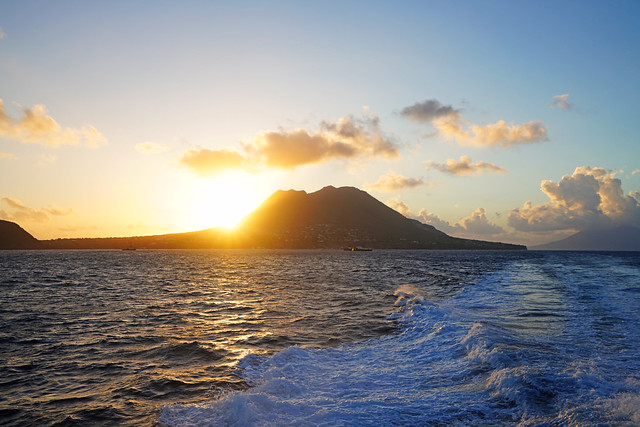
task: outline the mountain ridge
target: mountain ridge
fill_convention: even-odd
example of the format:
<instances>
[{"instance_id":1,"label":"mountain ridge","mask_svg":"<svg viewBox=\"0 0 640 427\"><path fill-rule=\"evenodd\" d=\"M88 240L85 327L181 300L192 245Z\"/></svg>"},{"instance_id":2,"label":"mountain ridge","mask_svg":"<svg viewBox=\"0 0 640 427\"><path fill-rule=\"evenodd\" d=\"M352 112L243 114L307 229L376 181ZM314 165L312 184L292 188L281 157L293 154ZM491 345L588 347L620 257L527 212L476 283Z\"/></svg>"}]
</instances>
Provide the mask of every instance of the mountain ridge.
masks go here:
<instances>
[{"instance_id":1,"label":"mountain ridge","mask_svg":"<svg viewBox=\"0 0 640 427\"><path fill-rule=\"evenodd\" d=\"M577 233L564 239L532 247L533 250L585 250L618 251L640 251L640 228L629 225L624 225L615 227L593 230L584 230Z\"/></svg>"},{"instance_id":2,"label":"mountain ridge","mask_svg":"<svg viewBox=\"0 0 640 427\"><path fill-rule=\"evenodd\" d=\"M59 249L115 249L127 247L167 249L176 248L261 248L324 249L359 246L381 249L462 249L523 250L526 246L451 237L434 227L406 217L362 190L352 187L338 187L328 186L311 193L294 190L277 190L251 213L244 218L235 231L225 231L214 228L191 232L150 236L99 238L61 239L48 240L40 242L42 248Z\"/></svg>"},{"instance_id":3,"label":"mountain ridge","mask_svg":"<svg viewBox=\"0 0 640 427\"><path fill-rule=\"evenodd\" d=\"M39 241L16 223L4 220L0 220L0 249L4 250L7 249L37 249L41 247L41 245Z\"/></svg>"}]
</instances>

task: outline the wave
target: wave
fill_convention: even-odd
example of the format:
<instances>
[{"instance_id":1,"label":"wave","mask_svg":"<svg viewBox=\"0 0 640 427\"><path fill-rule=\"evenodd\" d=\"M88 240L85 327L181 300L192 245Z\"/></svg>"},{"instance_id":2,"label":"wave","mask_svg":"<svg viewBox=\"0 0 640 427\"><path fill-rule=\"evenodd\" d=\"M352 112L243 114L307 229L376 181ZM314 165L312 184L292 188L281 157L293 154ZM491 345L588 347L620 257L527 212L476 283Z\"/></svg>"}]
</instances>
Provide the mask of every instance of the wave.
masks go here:
<instances>
[{"instance_id":1,"label":"wave","mask_svg":"<svg viewBox=\"0 0 640 427\"><path fill-rule=\"evenodd\" d=\"M514 264L487 276L474 285L464 287L449 299L426 298L424 289L409 285L400 286L394 293L397 312L390 316L398 325L395 332L377 339L326 349L291 347L269 357L249 354L237 365L237 374L251 387L247 390L220 395L218 399L202 404L180 404L164 407L157 422L166 426L225 425L235 426L272 425L522 425L566 425L602 423L633 424L640 420L640 382L628 370L627 362L637 360L637 355L600 354L573 347L570 342L545 329L544 325L561 322L573 324L550 306L550 295L538 290L536 304L513 306L513 286L535 283L540 288L551 276L534 267ZM523 282L523 271L530 281ZM531 288L520 293L532 293Z\"/></svg>"}]
</instances>

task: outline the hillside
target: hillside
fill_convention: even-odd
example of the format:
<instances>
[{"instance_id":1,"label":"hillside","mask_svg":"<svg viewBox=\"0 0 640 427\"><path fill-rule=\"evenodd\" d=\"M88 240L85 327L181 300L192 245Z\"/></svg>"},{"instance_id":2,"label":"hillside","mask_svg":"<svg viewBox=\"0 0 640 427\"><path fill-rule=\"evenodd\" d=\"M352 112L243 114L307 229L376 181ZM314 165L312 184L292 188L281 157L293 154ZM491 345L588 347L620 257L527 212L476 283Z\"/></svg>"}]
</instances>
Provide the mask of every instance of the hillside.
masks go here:
<instances>
[{"instance_id":1,"label":"hillside","mask_svg":"<svg viewBox=\"0 0 640 427\"><path fill-rule=\"evenodd\" d=\"M245 218L236 230L231 232L216 228L186 233L120 238L57 239L43 242L44 248L59 249L119 249L131 246L138 248L163 249L184 248L335 248L359 246L379 248L432 249L527 249L524 246L455 238L447 235L431 226L407 218L363 191L352 187L335 188L330 186L313 193L292 190L275 192L254 211Z\"/></svg>"},{"instance_id":2,"label":"hillside","mask_svg":"<svg viewBox=\"0 0 640 427\"><path fill-rule=\"evenodd\" d=\"M0 249L35 249L40 248L40 242L14 222L0 220Z\"/></svg>"},{"instance_id":3,"label":"hillside","mask_svg":"<svg viewBox=\"0 0 640 427\"><path fill-rule=\"evenodd\" d=\"M616 251L640 251L640 228L632 226L621 226L616 228L608 229L581 231L567 238L557 241L534 247L531 249L540 250L593 250Z\"/></svg>"},{"instance_id":4,"label":"hillside","mask_svg":"<svg viewBox=\"0 0 640 427\"><path fill-rule=\"evenodd\" d=\"M249 245L265 247L302 248L334 248L344 246L365 246L376 248L465 249L525 249L521 246L453 238L431 226L407 218L363 191L352 187L335 188L330 186L313 193L292 190L276 192L253 212L245 218L240 227L244 246Z\"/></svg>"}]
</instances>

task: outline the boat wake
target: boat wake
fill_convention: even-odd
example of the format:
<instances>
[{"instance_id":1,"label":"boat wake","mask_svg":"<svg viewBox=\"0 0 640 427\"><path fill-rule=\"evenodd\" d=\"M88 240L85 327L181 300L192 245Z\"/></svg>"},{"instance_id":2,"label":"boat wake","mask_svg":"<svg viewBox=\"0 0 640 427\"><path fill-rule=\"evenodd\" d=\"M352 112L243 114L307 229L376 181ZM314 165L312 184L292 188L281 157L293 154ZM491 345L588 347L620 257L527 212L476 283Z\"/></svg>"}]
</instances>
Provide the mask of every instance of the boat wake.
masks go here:
<instances>
[{"instance_id":1,"label":"boat wake","mask_svg":"<svg viewBox=\"0 0 640 427\"><path fill-rule=\"evenodd\" d=\"M165 426L226 425L500 425L508 424L535 425L549 423L555 425L582 424L636 424L640 419L640 375L636 370L630 371L627 362L638 359L636 353L619 353L592 358L581 349L567 344L564 338L547 334L537 335L517 318L544 320L551 314L525 308L511 310L509 298L503 304L497 295L510 295L507 290L522 280L523 266L514 265L504 271L489 275L475 285L468 286L452 298L434 301L424 298L416 287L404 284L395 291L397 312L391 316L398 326L396 333L358 343L323 349L290 347L272 356L247 355L237 366L237 373L252 387L240 392L231 392L205 404L176 404L163 409L158 423ZM570 322L571 314L564 314L554 322ZM493 315L505 316L498 322L491 321Z\"/></svg>"}]
</instances>

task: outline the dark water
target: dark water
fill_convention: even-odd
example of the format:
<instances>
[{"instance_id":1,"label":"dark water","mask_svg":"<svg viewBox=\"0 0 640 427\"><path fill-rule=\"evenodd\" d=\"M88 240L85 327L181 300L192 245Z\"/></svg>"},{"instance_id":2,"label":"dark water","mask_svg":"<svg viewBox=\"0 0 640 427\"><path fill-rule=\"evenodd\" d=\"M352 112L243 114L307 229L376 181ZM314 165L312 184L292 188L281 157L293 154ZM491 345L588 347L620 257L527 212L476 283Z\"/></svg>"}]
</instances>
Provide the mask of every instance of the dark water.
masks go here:
<instances>
[{"instance_id":1,"label":"dark water","mask_svg":"<svg viewBox=\"0 0 640 427\"><path fill-rule=\"evenodd\" d=\"M36 251L0 253L0 424L7 425L261 425L634 425L640 424L640 253L465 252L381 251L355 253L338 251Z\"/></svg>"}]
</instances>

